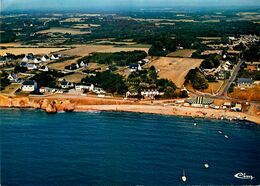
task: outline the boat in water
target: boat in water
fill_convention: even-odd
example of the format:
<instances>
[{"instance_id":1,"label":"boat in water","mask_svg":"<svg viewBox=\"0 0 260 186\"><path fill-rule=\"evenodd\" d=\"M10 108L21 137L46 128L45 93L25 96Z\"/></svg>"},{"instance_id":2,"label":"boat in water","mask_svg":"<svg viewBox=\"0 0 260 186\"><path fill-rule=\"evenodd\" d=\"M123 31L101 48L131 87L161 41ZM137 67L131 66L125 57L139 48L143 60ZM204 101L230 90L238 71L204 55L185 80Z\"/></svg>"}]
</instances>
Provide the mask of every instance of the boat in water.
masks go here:
<instances>
[{"instance_id":1,"label":"boat in water","mask_svg":"<svg viewBox=\"0 0 260 186\"><path fill-rule=\"evenodd\" d=\"M223 136L227 139L230 138L226 135Z\"/></svg>"},{"instance_id":2,"label":"boat in water","mask_svg":"<svg viewBox=\"0 0 260 186\"><path fill-rule=\"evenodd\" d=\"M181 178L183 182L186 182L187 178L185 175L185 171L183 169L183 174Z\"/></svg>"}]
</instances>

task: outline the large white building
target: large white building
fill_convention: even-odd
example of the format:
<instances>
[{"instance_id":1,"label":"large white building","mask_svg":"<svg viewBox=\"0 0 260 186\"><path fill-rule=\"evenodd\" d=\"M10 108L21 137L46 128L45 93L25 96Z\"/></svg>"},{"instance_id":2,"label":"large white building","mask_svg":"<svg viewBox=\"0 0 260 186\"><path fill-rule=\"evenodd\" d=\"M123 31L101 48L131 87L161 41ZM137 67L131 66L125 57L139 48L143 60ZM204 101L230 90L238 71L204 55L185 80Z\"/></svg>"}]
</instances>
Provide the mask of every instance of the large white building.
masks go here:
<instances>
[{"instance_id":1,"label":"large white building","mask_svg":"<svg viewBox=\"0 0 260 186\"><path fill-rule=\"evenodd\" d=\"M24 82L22 86L22 91L28 92L32 92L36 90L37 89L37 85L36 81L32 80L28 80Z\"/></svg>"}]
</instances>

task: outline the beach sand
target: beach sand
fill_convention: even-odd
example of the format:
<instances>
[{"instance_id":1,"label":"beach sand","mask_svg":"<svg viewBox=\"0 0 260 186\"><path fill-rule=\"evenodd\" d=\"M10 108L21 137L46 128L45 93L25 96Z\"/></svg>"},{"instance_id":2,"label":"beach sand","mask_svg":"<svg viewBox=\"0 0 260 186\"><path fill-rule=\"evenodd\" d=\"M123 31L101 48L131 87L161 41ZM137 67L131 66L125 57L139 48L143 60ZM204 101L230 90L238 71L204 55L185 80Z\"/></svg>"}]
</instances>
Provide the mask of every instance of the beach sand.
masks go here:
<instances>
[{"instance_id":1,"label":"beach sand","mask_svg":"<svg viewBox=\"0 0 260 186\"><path fill-rule=\"evenodd\" d=\"M238 119L245 120L253 122L257 124L260 124L260 118L255 116L251 116L247 114L239 112L234 112L222 110L209 109L188 107L178 106L174 106L152 105L78 105L75 107L75 111L121 111L132 112L149 113L167 115L185 116L192 117L210 118L215 119L226 119L231 120Z\"/></svg>"}]
</instances>

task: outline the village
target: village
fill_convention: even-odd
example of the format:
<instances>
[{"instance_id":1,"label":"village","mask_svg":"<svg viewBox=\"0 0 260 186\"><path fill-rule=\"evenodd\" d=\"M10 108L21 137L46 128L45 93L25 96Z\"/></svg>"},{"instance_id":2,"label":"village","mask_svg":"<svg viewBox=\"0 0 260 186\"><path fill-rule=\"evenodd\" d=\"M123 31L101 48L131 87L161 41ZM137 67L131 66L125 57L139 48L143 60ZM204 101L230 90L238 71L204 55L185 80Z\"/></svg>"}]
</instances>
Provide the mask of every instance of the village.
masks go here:
<instances>
[{"instance_id":1,"label":"village","mask_svg":"<svg viewBox=\"0 0 260 186\"><path fill-rule=\"evenodd\" d=\"M251 88L260 86L259 80L254 80L250 77L236 77L242 64L247 65L246 69L256 72L260 72L260 62L244 62L241 51L235 50L233 48L242 43L246 46L250 46L248 43L252 44L260 40L255 36L242 36L239 38L229 37L230 46L226 45L223 51L223 44L215 45L210 49L204 51L199 55L206 56L208 55L212 58L206 58L198 68L188 70L196 70L205 76L208 82L222 82L221 86L217 90L213 91L213 89L207 93L200 89L189 88L188 77L190 73L186 74L185 83L177 87L173 84L170 90L167 79L164 88L160 87L157 82L158 74L160 79L160 73L161 69L156 69L153 65L158 58L152 56L148 56L132 63L122 68L121 72L124 72L123 76L128 76L126 84L128 88L120 94L108 91L93 80L100 73L111 71L112 66L103 67L90 70L88 67L93 63L92 59L88 57L78 58L72 63L63 66L63 69L57 70L50 67L53 63L62 63L74 58L74 56L65 55L58 52L39 55L35 55L32 53L17 55L6 53L0 59L1 71L6 73L6 78L9 83L2 91L2 93L11 96L15 95L20 96L46 97L57 94L62 95L69 95L81 97L98 97L104 99L110 99L122 97L125 100L151 100L151 102L162 99L173 99L170 103L177 106L223 110L228 110L236 112L247 111L250 107L250 100L240 100L227 96L230 89L237 89L246 91ZM75 74L81 74L81 77L90 77L91 82L83 78L77 82L69 81L66 77ZM154 73L155 79L145 83L140 75L148 72L148 76ZM178 51L184 50L182 47L178 47ZM214 64L210 67L209 62ZM42 82L37 81L40 77ZM9 92L5 90L9 88Z\"/></svg>"}]
</instances>

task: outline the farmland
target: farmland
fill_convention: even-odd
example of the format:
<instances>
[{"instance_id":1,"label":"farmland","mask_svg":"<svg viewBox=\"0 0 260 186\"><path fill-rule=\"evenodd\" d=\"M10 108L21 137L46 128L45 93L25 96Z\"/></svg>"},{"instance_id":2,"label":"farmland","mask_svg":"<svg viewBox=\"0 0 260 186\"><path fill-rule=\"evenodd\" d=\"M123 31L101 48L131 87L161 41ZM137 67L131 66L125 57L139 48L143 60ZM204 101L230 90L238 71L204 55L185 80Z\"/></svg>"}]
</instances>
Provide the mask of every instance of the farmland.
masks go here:
<instances>
[{"instance_id":1,"label":"farmland","mask_svg":"<svg viewBox=\"0 0 260 186\"><path fill-rule=\"evenodd\" d=\"M43 54L47 54L51 53L56 52L67 49L68 48L35 48L25 47L23 48L9 48L2 50L0 50L0 55L4 55L6 53L11 53L15 55L25 54L32 53L35 55Z\"/></svg>"},{"instance_id":2,"label":"farmland","mask_svg":"<svg viewBox=\"0 0 260 186\"><path fill-rule=\"evenodd\" d=\"M260 89L260 85L257 85L251 88L242 89L238 88L234 88L234 92L230 93L229 96L236 99L252 101L259 101L260 99L260 93L259 95Z\"/></svg>"},{"instance_id":3,"label":"farmland","mask_svg":"<svg viewBox=\"0 0 260 186\"><path fill-rule=\"evenodd\" d=\"M184 49L182 50L178 50L174 52L171 52L169 55L168 53L168 57L191 57L193 52L197 51L196 50Z\"/></svg>"},{"instance_id":4,"label":"farmland","mask_svg":"<svg viewBox=\"0 0 260 186\"><path fill-rule=\"evenodd\" d=\"M49 67L49 68L57 70L64 70L65 66L69 65L76 62L77 59L80 59L78 58L73 58L75 59L66 60L61 62L53 63L52 63L48 65Z\"/></svg>"},{"instance_id":5,"label":"farmland","mask_svg":"<svg viewBox=\"0 0 260 186\"><path fill-rule=\"evenodd\" d=\"M76 73L62 77L65 79L70 82L77 83L79 83L80 82L82 78L86 77L87 76L83 74L78 72L79 73Z\"/></svg>"},{"instance_id":6,"label":"farmland","mask_svg":"<svg viewBox=\"0 0 260 186\"><path fill-rule=\"evenodd\" d=\"M183 83L184 85L185 77L190 69L200 66L202 59L182 58L162 57L161 57L152 61L148 66L152 66L153 65L159 71L158 74L160 78L164 78L168 79L172 81L176 84L177 87L182 87Z\"/></svg>"},{"instance_id":7,"label":"farmland","mask_svg":"<svg viewBox=\"0 0 260 186\"><path fill-rule=\"evenodd\" d=\"M84 31L84 32L78 29L66 28L56 27L58 28L54 27L46 30L42 30L37 32L39 34L55 33L59 33L66 34L66 33L74 35L72 34L89 34L92 32L88 32Z\"/></svg>"},{"instance_id":8,"label":"farmland","mask_svg":"<svg viewBox=\"0 0 260 186\"><path fill-rule=\"evenodd\" d=\"M149 48L149 47L140 48L138 47L129 47L125 46L121 47L116 47L112 45L74 45L75 48L74 48L59 52L59 54L65 55L69 55L86 56L90 54L95 52L104 53L110 53L123 51L127 51L142 50L148 52Z\"/></svg>"}]
</instances>

